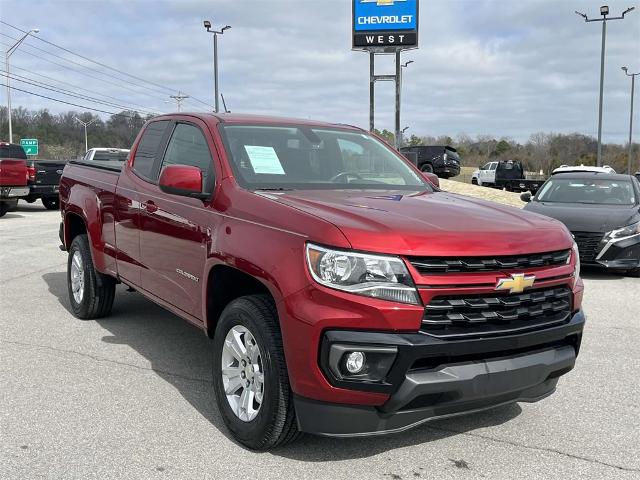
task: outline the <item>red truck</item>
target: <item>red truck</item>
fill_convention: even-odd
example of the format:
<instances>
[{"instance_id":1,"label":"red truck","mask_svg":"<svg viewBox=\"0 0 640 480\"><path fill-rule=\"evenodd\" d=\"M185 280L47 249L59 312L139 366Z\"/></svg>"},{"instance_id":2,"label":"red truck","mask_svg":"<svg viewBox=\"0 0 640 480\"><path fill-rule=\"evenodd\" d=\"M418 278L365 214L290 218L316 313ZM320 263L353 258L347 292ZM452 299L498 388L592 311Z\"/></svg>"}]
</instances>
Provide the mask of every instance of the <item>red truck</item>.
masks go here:
<instances>
[{"instance_id":1,"label":"red truck","mask_svg":"<svg viewBox=\"0 0 640 480\"><path fill-rule=\"evenodd\" d=\"M514 402L534 402L554 393L559 377L574 368L585 320L581 307L583 290L576 247L568 230L555 220L504 206L442 192L402 156L378 138L359 128L336 124L245 115L179 114L159 116L144 124L126 162L68 162L60 183L62 249L68 251L68 292L74 315L85 320L109 315L119 281L203 330L211 339L214 393L224 421L237 440L254 449L267 449L292 440L300 432L339 437L398 432L432 419L476 411Z\"/></svg>"},{"instance_id":2,"label":"red truck","mask_svg":"<svg viewBox=\"0 0 640 480\"><path fill-rule=\"evenodd\" d=\"M17 204L19 198L29 194L29 189L27 185L28 173L26 163L27 157L22 147L19 145L6 142L0 142L0 217L3 217L9 210Z\"/></svg>"}]
</instances>

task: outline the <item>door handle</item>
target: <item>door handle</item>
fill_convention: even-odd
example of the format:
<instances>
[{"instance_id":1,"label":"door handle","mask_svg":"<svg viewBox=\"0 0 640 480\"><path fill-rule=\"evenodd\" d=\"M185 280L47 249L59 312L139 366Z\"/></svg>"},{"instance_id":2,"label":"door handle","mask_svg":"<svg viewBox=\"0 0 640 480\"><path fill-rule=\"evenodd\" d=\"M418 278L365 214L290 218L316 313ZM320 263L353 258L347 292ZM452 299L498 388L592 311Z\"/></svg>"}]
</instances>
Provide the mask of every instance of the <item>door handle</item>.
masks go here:
<instances>
[{"instance_id":1,"label":"door handle","mask_svg":"<svg viewBox=\"0 0 640 480\"><path fill-rule=\"evenodd\" d=\"M149 213L153 213L157 211L158 210L158 206L152 201L146 201L144 205L147 212Z\"/></svg>"}]
</instances>

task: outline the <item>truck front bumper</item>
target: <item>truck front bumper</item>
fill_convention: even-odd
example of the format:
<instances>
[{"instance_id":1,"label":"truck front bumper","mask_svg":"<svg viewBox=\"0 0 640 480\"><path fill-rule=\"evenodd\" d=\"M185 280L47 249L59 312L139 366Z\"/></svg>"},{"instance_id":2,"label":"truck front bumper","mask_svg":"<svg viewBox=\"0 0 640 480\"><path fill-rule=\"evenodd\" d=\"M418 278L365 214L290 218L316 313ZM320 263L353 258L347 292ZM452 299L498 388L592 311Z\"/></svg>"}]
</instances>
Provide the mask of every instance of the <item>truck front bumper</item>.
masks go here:
<instances>
[{"instance_id":1,"label":"truck front bumper","mask_svg":"<svg viewBox=\"0 0 640 480\"><path fill-rule=\"evenodd\" d=\"M636 234L628 237L617 239L613 239L607 242L598 254L595 260L595 264L601 266L612 269L632 269L640 267L640 234ZM584 264L589 266L589 263Z\"/></svg>"},{"instance_id":2,"label":"truck front bumper","mask_svg":"<svg viewBox=\"0 0 640 480\"><path fill-rule=\"evenodd\" d=\"M582 311L577 311L568 323L560 326L518 335L462 340L445 340L419 333L412 334L347 331L325 331L320 363L331 383L336 386L390 394L388 400L381 406L359 406L316 401L296 396L294 400L300 431L327 436L353 436L383 434L402 431L433 419L469 413L519 401L532 402L542 399L554 392L559 377L573 368L580 346L585 319ZM372 381L365 379L366 375L350 379L336 372L335 356L330 353L337 350L341 353L355 351L371 352L370 356L383 365L382 378ZM373 364L372 371L380 373L380 367ZM385 355L394 355L390 361Z\"/></svg>"}]
</instances>

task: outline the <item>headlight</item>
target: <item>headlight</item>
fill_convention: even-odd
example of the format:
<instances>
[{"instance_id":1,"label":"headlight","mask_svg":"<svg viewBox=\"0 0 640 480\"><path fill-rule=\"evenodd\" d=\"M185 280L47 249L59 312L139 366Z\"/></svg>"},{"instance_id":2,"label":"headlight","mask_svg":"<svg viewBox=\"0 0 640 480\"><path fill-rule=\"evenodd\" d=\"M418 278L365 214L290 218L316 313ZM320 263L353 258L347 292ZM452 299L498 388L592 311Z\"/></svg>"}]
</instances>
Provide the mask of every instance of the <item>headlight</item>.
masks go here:
<instances>
[{"instance_id":1,"label":"headlight","mask_svg":"<svg viewBox=\"0 0 640 480\"><path fill-rule=\"evenodd\" d=\"M606 237L610 239L616 239L631 236L636 234L640 234L640 222L635 223L622 228L611 231L607 233Z\"/></svg>"},{"instance_id":2,"label":"headlight","mask_svg":"<svg viewBox=\"0 0 640 480\"><path fill-rule=\"evenodd\" d=\"M578 247L576 243L574 242L572 246L573 254L576 260L574 272L574 276L576 283L580 275L580 259ZM570 262L571 257L569 257L568 262Z\"/></svg>"},{"instance_id":3,"label":"headlight","mask_svg":"<svg viewBox=\"0 0 640 480\"><path fill-rule=\"evenodd\" d=\"M315 281L328 287L360 295L409 304L420 304L418 294L405 265L399 257L385 256L330 249L307 243L306 251L307 261L310 272Z\"/></svg>"}]
</instances>

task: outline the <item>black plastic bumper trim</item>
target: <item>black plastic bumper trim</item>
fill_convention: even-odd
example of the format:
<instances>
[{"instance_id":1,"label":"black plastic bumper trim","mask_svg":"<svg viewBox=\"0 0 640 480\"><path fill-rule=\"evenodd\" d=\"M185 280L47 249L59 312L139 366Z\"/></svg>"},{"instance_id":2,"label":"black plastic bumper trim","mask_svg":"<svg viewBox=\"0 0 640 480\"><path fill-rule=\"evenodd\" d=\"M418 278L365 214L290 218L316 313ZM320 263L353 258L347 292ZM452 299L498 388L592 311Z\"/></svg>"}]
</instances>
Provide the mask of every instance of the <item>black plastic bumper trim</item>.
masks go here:
<instances>
[{"instance_id":1,"label":"black plastic bumper trim","mask_svg":"<svg viewBox=\"0 0 640 480\"><path fill-rule=\"evenodd\" d=\"M568 323L548 328L510 335L478 337L470 339L442 339L423 333L396 333L343 330L331 330L325 332L320 357L320 365L331 384L340 388L393 394L400 387L409 371L418 360L444 359L450 363L463 356L466 361L475 355L479 359L486 359L504 356L513 351L519 355L551 346L571 345L578 353L585 321L583 311L575 312ZM393 346L397 348L397 356L384 382L351 381L347 379L337 380L330 372L328 361L329 346L335 343L353 346L355 350L359 346Z\"/></svg>"}]
</instances>

